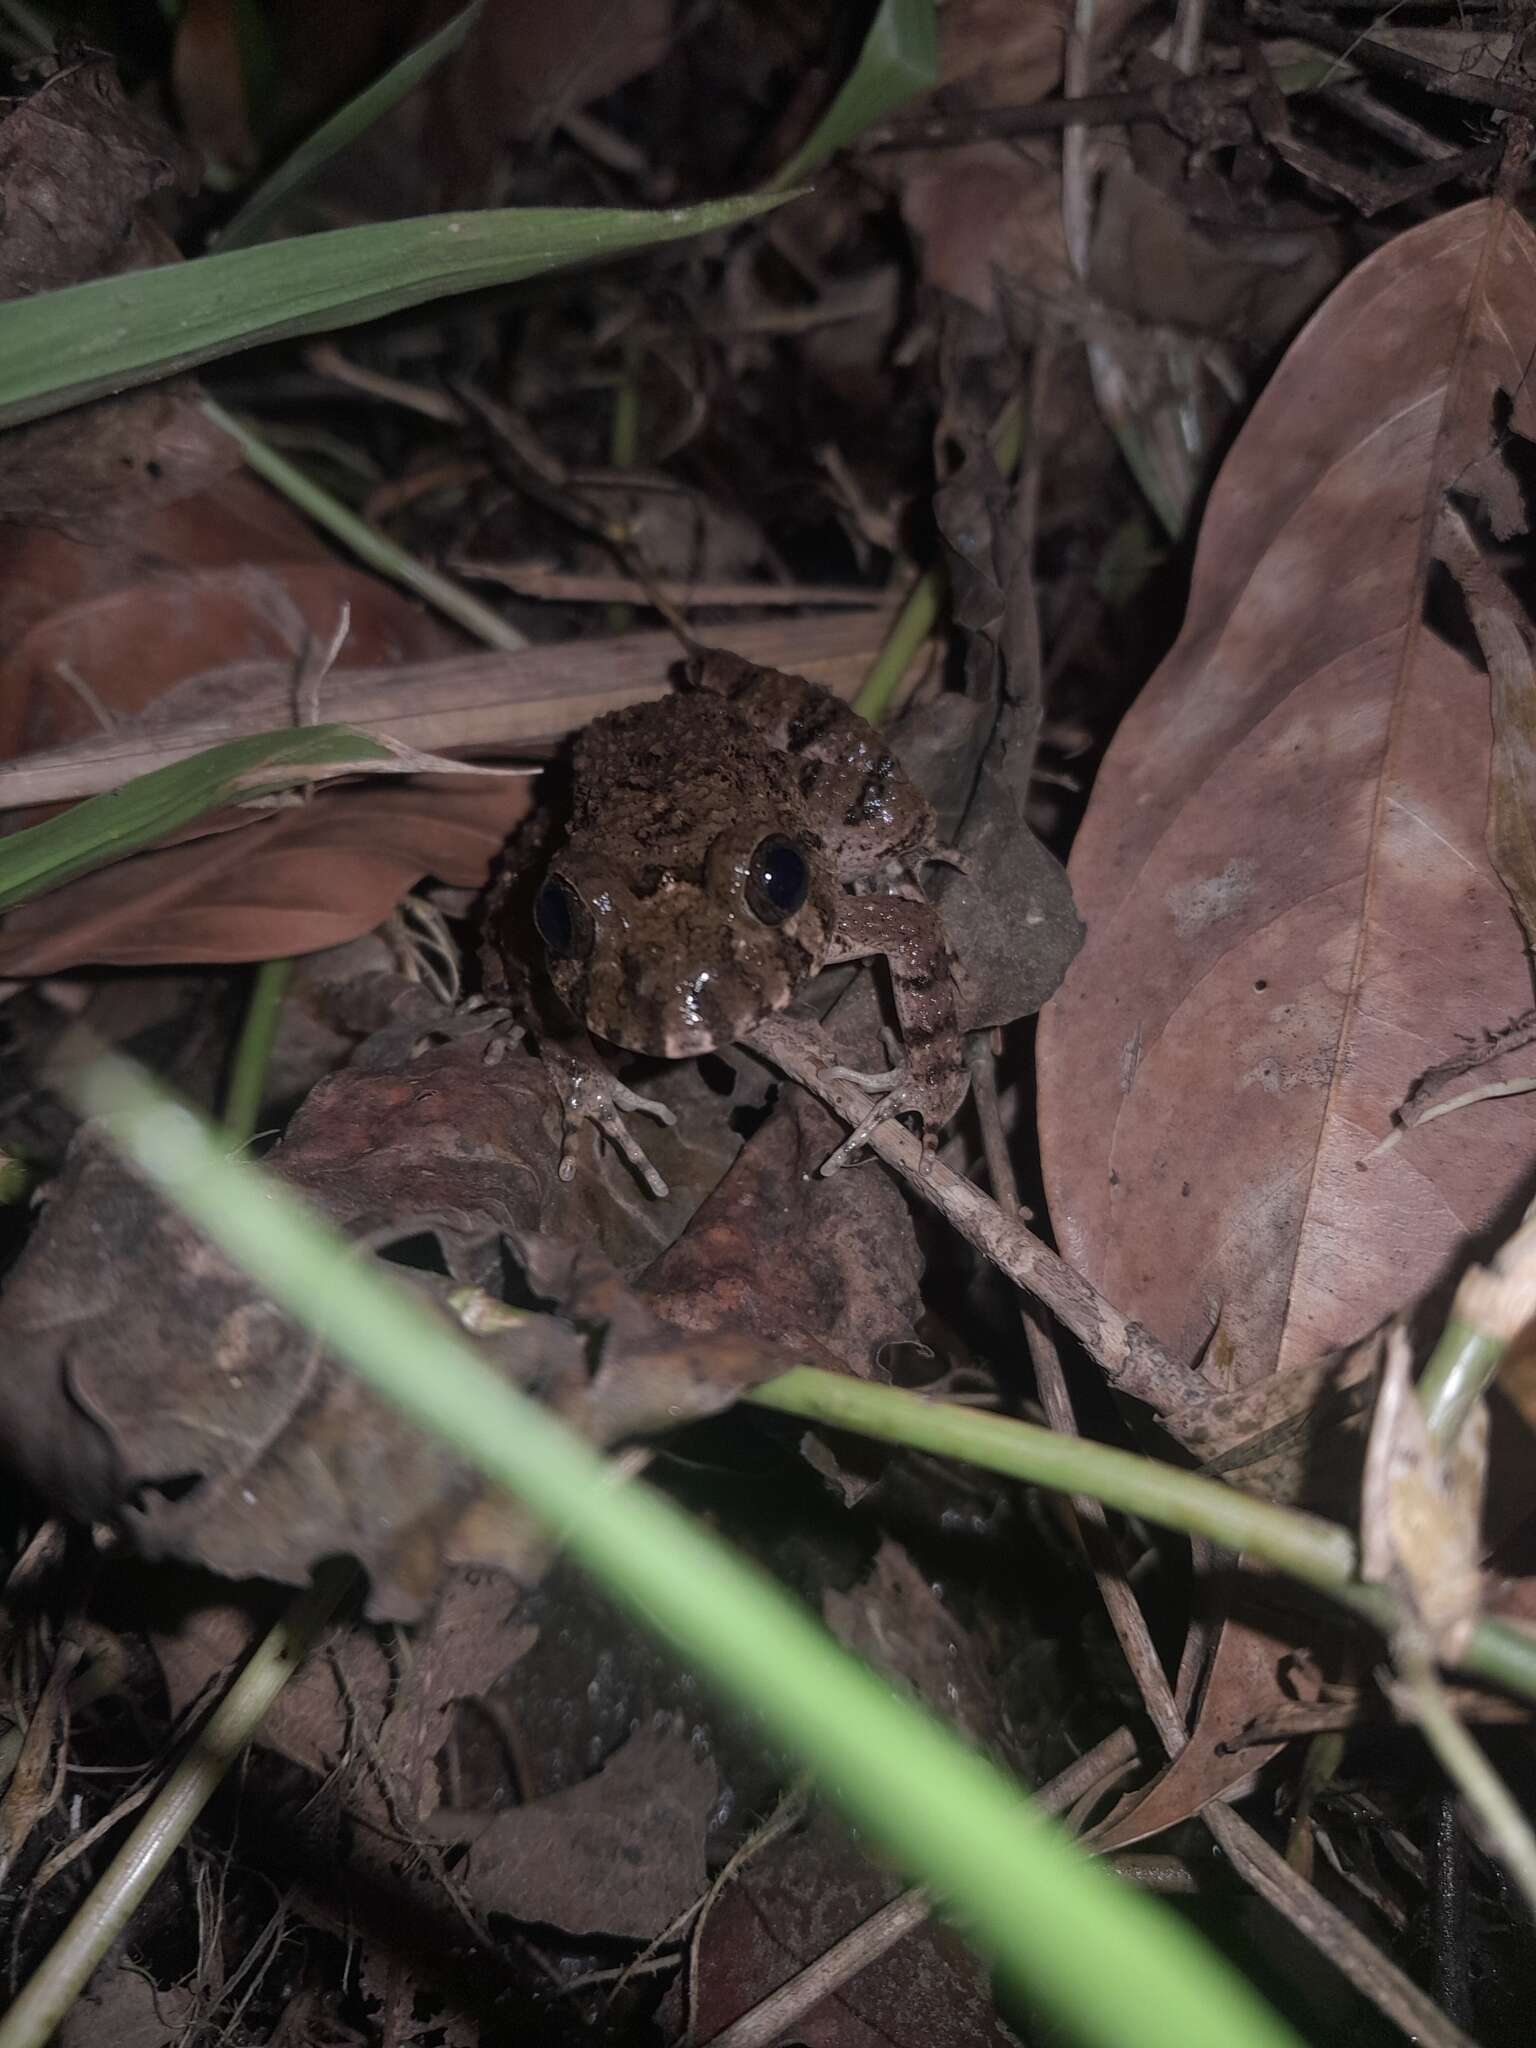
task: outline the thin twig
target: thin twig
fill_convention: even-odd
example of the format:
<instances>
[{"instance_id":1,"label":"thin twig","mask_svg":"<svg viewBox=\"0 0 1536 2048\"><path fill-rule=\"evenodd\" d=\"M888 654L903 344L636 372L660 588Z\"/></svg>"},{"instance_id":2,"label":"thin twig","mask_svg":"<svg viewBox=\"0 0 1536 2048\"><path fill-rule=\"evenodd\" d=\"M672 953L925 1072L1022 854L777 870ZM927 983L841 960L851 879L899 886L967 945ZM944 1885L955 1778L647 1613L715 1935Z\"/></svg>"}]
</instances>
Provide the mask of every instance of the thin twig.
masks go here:
<instances>
[{"instance_id":1,"label":"thin twig","mask_svg":"<svg viewBox=\"0 0 1536 2048\"><path fill-rule=\"evenodd\" d=\"M1144 90L1049 99L1032 103L917 116L870 131L859 146L861 154L954 147L991 139L1002 140L1078 127L1123 126L1158 120L1181 133L1200 125L1209 112L1242 102L1254 92L1253 80L1239 74L1198 79L1171 80Z\"/></svg>"},{"instance_id":2,"label":"thin twig","mask_svg":"<svg viewBox=\"0 0 1536 2048\"><path fill-rule=\"evenodd\" d=\"M1476 2044L1374 1946L1360 1928L1287 1864L1283 1856L1229 1806L1217 1799L1202 1810L1201 1818L1241 1877L1269 1904L1333 1961L1337 1968L1420 2048L1476 2048Z\"/></svg>"},{"instance_id":3,"label":"thin twig","mask_svg":"<svg viewBox=\"0 0 1536 2048\"><path fill-rule=\"evenodd\" d=\"M0 2048L36 2048L49 2039L104 1956L126 1928L136 1910L279 1693L297 1669L355 1577L350 1565L324 1568L260 1644L102 1876L0 2022Z\"/></svg>"},{"instance_id":4,"label":"thin twig","mask_svg":"<svg viewBox=\"0 0 1536 2048\"><path fill-rule=\"evenodd\" d=\"M653 586L678 609L826 607L879 608L888 602L887 594L870 586L794 583L785 585L751 581L674 583L662 578ZM563 572L539 560L506 562L456 557L451 566L459 576L497 582L523 597L561 602L622 602L649 605L650 589L636 578L624 575Z\"/></svg>"},{"instance_id":5,"label":"thin twig","mask_svg":"<svg viewBox=\"0 0 1536 2048\"><path fill-rule=\"evenodd\" d=\"M1374 70L1433 93L1478 105L1528 115L1536 106L1536 93L1467 71L1449 71L1353 31L1342 29L1327 18L1299 5L1277 4L1277 0L1249 0L1246 19L1256 27L1300 36L1322 48L1348 56L1361 70Z\"/></svg>"},{"instance_id":6,"label":"thin twig","mask_svg":"<svg viewBox=\"0 0 1536 2048\"><path fill-rule=\"evenodd\" d=\"M1026 1291L1047 1302L1075 1334L1083 1335L1045 1290L1060 1296L1099 1341L1113 1346L1122 1334L1139 1367L1151 1351L1158 1360L1148 1380L1176 1370L1170 1357L1138 1326L1131 1325L1037 1240L971 1185L924 1157L919 1139L889 1123L872 1133L870 1146ZM1388 2017L1430 2048L1473 2048L1473 2044L1341 1913L1330 1905L1228 1806L1213 1800L1200 1816L1246 1881L1316 1944ZM852 1123L862 1112L858 1089L827 1074L835 1059L817 1031L780 1016L759 1027L753 1041L764 1053ZM1151 1716L1171 1760L1188 1740L1184 1724L1139 1610L1124 1584L1107 1573L1100 1583L1118 1634L1137 1647L1130 1655ZM1112 1365L1093 1341L1083 1340L1114 1382L1124 1363Z\"/></svg>"},{"instance_id":7,"label":"thin twig","mask_svg":"<svg viewBox=\"0 0 1536 2048\"><path fill-rule=\"evenodd\" d=\"M1007 1216L982 1190L925 1155L920 1139L891 1121L873 1131L869 1146L1012 1281L1048 1307L1085 1347L1117 1390L1164 1412L1175 1410L1199 1384L1143 1327L1127 1318L1027 1228ZM780 1013L760 1023L750 1042L770 1060L853 1125L867 1112L868 1098L856 1085L836 1077L839 1056L819 1028Z\"/></svg>"},{"instance_id":8,"label":"thin twig","mask_svg":"<svg viewBox=\"0 0 1536 2048\"><path fill-rule=\"evenodd\" d=\"M705 2048L767 2048L812 2010L931 1917L931 1903L922 1888L913 1888L894 1899L751 2009L710 2039ZM1040 1810L1057 1815L1071 1806L1084 1790L1135 1757L1135 1737L1123 1726L1033 1795Z\"/></svg>"},{"instance_id":9,"label":"thin twig","mask_svg":"<svg viewBox=\"0 0 1536 2048\"><path fill-rule=\"evenodd\" d=\"M1536 1919L1536 1833L1482 1750L1452 1709L1428 1658L1407 1657L1398 1647L1399 1675L1382 1677L1383 1688L1406 1718L1412 1719L1486 1833L1494 1854L1523 1894L1528 1910Z\"/></svg>"}]
</instances>

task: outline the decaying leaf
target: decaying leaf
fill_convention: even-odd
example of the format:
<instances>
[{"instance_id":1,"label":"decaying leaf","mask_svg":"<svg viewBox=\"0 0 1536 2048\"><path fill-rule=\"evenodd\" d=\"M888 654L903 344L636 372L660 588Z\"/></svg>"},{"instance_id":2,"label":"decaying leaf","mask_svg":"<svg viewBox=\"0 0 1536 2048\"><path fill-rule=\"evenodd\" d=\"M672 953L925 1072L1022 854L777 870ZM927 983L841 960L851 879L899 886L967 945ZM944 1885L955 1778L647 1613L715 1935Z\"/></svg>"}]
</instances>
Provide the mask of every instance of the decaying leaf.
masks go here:
<instances>
[{"instance_id":1,"label":"decaying leaf","mask_svg":"<svg viewBox=\"0 0 1536 2048\"><path fill-rule=\"evenodd\" d=\"M339 944L380 922L424 873L474 890L485 883L495 850L527 802L525 780L453 779L445 786L431 778L409 778L389 786L357 785L319 793L310 801L263 813L222 814L229 828L131 857L11 911L0 930L0 974L46 976L88 962L143 966L174 961L212 963L277 957Z\"/></svg>"},{"instance_id":2,"label":"decaying leaf","mask_svg":"<svg viewBox=\"0 0 1536 2048\"><path fill-rule=\"evenodd\" d=\"M344 1808L368 1823L353 1852L362 1863L382 1863L396 1845L373 1843L371 1831L391 1818L413 1828L427 1821L440 1802L442 1781L430 1762L445 1741L456 1702L488 1693L533 1647L539 1631L519 1615L520 1590L501 1574L478 1567L450 1570L411 1635L409 1660L393 1656L389 1631L340 1623L329 1638L324 1656L310 1659L284 1689L262 1723L261 1744L333 1786ZM147 1623L175 1722L219 1690L259 1637L274 1605L269 1589L238 1589L222 1602L198 1579L194 1603L168 1614L176 1581L140 1584L140 1613ZM339 1786L333 1774L345 1763Z\"/></svg>"},{"instance_id":3,"label":"decaying leaf","mask_svg":"<svg viewBox=\"0 0 1536 2048\"><path fill-rule=\"evenodd\" d=\"M1320 1360L1425 1290L1524 1183L1536 1130L1536 1103L1513 1097L1434 1123L1368 1160L1420 1073L1530 1007L1523 945L1484 846L1492 735L1488 677L1424 618L1426 564L1441 493L1489 452L1496 407L1509 403L1516 432L1533 423L1525 367L1536 324L1536 245L1520 218L1491 201L1450 214L1389 244L1347 280L1296 344L1245 427L1213 491L1181 641L1119 731L1074 853L1071 874L1091 936L1041 1027L1041 1116L1049 1194L1062 1245L1097 1283L1193 1362L1219 1314L1245 1385Z\"/></svg>"},{"instance_id":4,"label":"decaying leaf","mask_svg":"<svg viewBox=\"0 0 1536 2048\"><path fill-rule=\"evenodd\" d=\"M179 253L149 212L154 196L190 180L191 163L167 129L127 98L106 55L75 51L40 67L46 72L29 95L8 102L0 126L0 183L6 194L5 234L0 246L0 300L27 297L91 278L176 261ZM238 450L203 414L190 379L179 379L148 392L113 397L6 435L6 460L0 467L0 522L40 524L96 544L127 540L147 514L211 487L238 467Z\"/></svg>"},{"instance_id":5,"label":"decaying leaf","mask_svg":"<svg viewBox=\"0 0 1536 2048\"><path fill-rule=\"evenodd\" d=\"M439 1812L433 1828L441 1840L469 1842L468 1881L484 1909L573 1931L647 1940L661 1933L702 1894L706 1884L705 1837L720 1790L715 1765L679 1723L636 1731L591 1779L571 1788L489 1816Z\"/></svg>"},{"instance_id":6,"label":"decaying leaf","mask_svg":"<svg viewBox=\"0 0 1536 2048\"><path fill-rule=\"evenodd\" d=\"M78 1139L0 1304L0 1335L9 1363L2 1435L10 1461L67 1514L114 1525L140 1553L195 1562L227 1575L304 1583L318 1558L347 1553L366 1568L373 1616L418 1615L449 1562L485 1562L530 1583L545 1566L548 1548L524 1517L336 1363L138 1180L88 1127ZM481 1042L459 1040L388 1072L343 1072L314 1093L271 1169L380 1243L441 1231L450 1264L473 1275L487 1249L508 1238L531 1286L555 1311L514 1316L477 1340L498 1370L603 1445L721 1411L745 1388L783 1369L779 1351L742 1334L695 1337L661 1321L594 1250L565 1248L538 1233L558 1162L551 1090L541 1070L523 1055L486 1067ZM453 1314L451 1283L420 1274L410 1282Z\"/></svg>"},{"instance_id":7,"label":"decaying leaf","mask_svg":"<svg viewBox=\"0 0 1536 2048\"><path fill-rule=\"evenodd\" d=\"M975 1745L1005 1755L1013 1748L995 1677L988 1667L986 1638L974 1624L964 1623L946 1604L942 1593L897 1540L886 1536L864 1581L847 1594L831 1588L822 1595L822 1611L830 1631L850 1650L900 1684Z\"/></svg>"},{"instance_id":8,"label":"decaying leaf","mask_svg":"<svg viewBox=\"0 0 1536 2048\"><path fill-rule=\"evenodd\" d=\"M707 2040L873 1915L902 1889L900 1877L871 1865L836 1818L819 1812L807 1828L749 1861L711 1909L699 1937L697 2008L689 2016L699 2037ZM794 2021L793 2038L811 2048L1017 2048L1016 2038L999 2018L979 1967L950 1929L930 1921Z\"/></svg>"},{"instance_id":9,"label":"decaying leaf","mask_svg":"<svg viewBox=\"0 0 1536 2048\"><path fill-rule=\"evenodd\" d=\"M118 2048L163 2048L196 2018L196 1994L191 1986L159 1987L125 1955L98 1973L81 1999L70 2008L56 2037L60 2048L91 2048L108 2039Z\"/></svg>"},{"instance_id":10,"label":"decaying leaf","mask_svg":"<svg viewBox=\"0 0 1536 2048\"><path fill-rule=\"evenodd\" d=\"M870 1376L885 1346L912 1340L921 1306L918 1290L921 1261L909 1211L892 1177L874 1172L823 1178L816 1170L838 1141L842 1128L804 1093L794 1089L775 1109L691 1220L683 1236L643 1275L643 1291L657 1314L688 1330L743 1329L778 1347L783 1357Z\"/></svg>"},{"instance_id":11,"label":"decaying leaf","mask_svg":"<svg viewBox=\"0 0 1536 2048\"><path fill-rule=\"evenodd\" d=\"M403 1426L394 1411L336 1365L128 1172L96 1135L79 1139L0 1305L7 1359L5 1438L8 1460L80 1522L111 1522L144 1554L193 1560L229 1575L303 1584L319 1557L355 1555L370 1575L372 1611L399 1616L420 1612L479 1487L437 1442ZM582 1346L567 1325L534 1317L520 1333L484 1342L503 1369L533 1385L585 1379ZM441 1298L447 1284L417 1283Z\"/></svg>"},{"instance_id":12,"label":"decaying leaf","mask_svg":"<svg viewBox=\"0 0 1536 2048\"><path fill-rule=\"evenodd\" d=\"M1208 1456L1218 1456L1216 1409L1264 1390L1266 1418L1305 1417L1335 1358L1358 1347L1391 1312L1428 1294L1526 1185L1536 1126L1532 1097L1504 1097L1407 1132L1392 1150L1375 1150L1420 1076L1530 1008L1524 945L1485 843L1494 737L1489 675L1439 628L1439 591L1426 582L1444 493L1455 488L1507 516L1511 492L1498 436L1533 431L1526 369L1536 337L1536 239L1504 204L1487 201L1442 218L1391 242L1345 281L1293 347L1239 437L1210 498L1182 637L1117 734L1074 853L1070 872L1090 936L1040 1031L1041 1127L1048 1192L1062 1248L1123 1308L1154 1328L1191 1366L1190 1416L1208 1403ZM1220 1758L1223 1730L1285 1698L1284 1644L1234 1619L1223 1632L1193 1740L1130 1825L1167 1824L1239 1780L1254 1756ZM1217 1397L1197 1368L1218 1319L1238 1385ZM1308 1499L1331 1425L1291 1446L1293 1478ZM1481 1078L1496 1082L1521 1064L1514 1044Z\"/></svg>"},{"instance_id":13,"label":"decaying leaf","mask_svg":"<svg viewBox=\"0 0 1536 2048\"><path fill-rule=\"evenodd\" d=\"M1536 666L1533 662L1531 631L1513 595L1481 553L1468 522L1452 505L1441 507L1432 539L1436 558L1450 571L1464 600L1488 675L1492 701L1493 749L1488 792L1487 843L1489 859L1505 887L1530 949L1536 945ZM1498 524L1506 540L1517 529L1508 499L1518 491L1513 476L1487 460L1474 466L1478 482L1502 489Z\"/></svg>"}]
</instances>

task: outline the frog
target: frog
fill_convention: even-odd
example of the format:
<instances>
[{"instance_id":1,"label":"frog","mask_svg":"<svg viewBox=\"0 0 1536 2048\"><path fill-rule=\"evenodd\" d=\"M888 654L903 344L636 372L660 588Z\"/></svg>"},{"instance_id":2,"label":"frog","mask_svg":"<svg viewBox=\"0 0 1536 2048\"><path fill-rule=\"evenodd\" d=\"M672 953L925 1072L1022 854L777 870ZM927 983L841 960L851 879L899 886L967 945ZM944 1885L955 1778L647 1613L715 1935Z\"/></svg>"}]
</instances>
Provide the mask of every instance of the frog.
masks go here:
<instances>
[{"instance_id":1,"label":"frog","mask_svg":"<svg viewBox=\"0 0 1536 2048\"><path fill-rule=\"evenodd\" d=\"M578 1131L593 1122L657 1195L667 1191L624 1119L635 1112L672 1122L670 1110L619 1083L599 1059L594 1039L640 1055L686 1060L748 1040L759 1022L794 1001L823 967L880 956L887 962L901 1051L889 1070L834 1069L877 1099L820 1170L830 1174L859 1154L878 1125L894 1117L918 1121L927 1160L967 1094L957 965L920 877L926 863L960 859L940 846L934 812L876 729L822 685L711 647L694 649L675 692L599 716L577 736L571 760L571 809L563 839L534 873L531 915L544 955L544 1001L531 994L526 958L527 863L510 862L491 892L483 953L488 991L531 1008L539 1053L558 1081L566 1127L559 1172L572 1178Z\"/></svg>"}]
</instances>

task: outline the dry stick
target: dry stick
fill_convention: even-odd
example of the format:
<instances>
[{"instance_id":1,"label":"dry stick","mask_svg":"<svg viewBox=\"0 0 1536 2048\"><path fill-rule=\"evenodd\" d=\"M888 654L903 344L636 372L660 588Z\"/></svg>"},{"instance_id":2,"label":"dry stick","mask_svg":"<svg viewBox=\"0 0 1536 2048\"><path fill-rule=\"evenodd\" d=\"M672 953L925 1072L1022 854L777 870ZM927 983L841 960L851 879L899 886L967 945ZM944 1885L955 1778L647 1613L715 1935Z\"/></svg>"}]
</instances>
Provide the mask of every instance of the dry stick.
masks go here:
<instances>
[{"instance_id":1,"label":"dry stick","mask_svg":"<svg viewBox=\"0 0 1536 2048\"><path fill-rule=\"evenodd\" d=\"M869 132L858 146L858 154L954 147L991 139L1005 139L1074 127L1131 125L1158 119L1180 132L1201 123L1208 112L1241 102L1253 94L1253 81L1244 75L1172 80L1144 90L1050 99L1023 105L991 107L943 115L927 115L890 123Z\"/></svg>"},{"instance_id":2,"label":"dry stick","mask_svg":"<svg viewBox=\"0 0 1536 2048\"><path fill-rule=\"evenodd\" d=\"M355 724L427 751L522 753L555 745L602 713L663 695L679 648L671 632L645 631L605 640L549 643L513 654L480 652L396 667L333 671L326 677L317 715L327 721ZM0 768L0 810L99 794L131 778L244 734L293 724L291 664L275 660L238 664L227 673L232 708L217 717L126 723L101 736L30 755ZM761 665L812 674L840 696L854 695L884 634L883 617L873 610L820 613L810 619L745 621L733 631L733 648Z\"/></svg>"},{"instance_id":3,"label":"dry stick","mask_svg":"<svg viewBox=\"0 0 1536 2048\"><path fill-rule=\"evenodd\" d=\"M299 1595L259 1644L54 1945L0 2021L0 2048L36 2048L50 2038L98 1965L128 1925L134 1912L255 1730L281 1688L301 1662L353 1580L351 1567L322 1567L308 1591Z\"/></svg>"},{"instance_id":4,"label":"dry stick","mask_svg":"<svg viewBox=\"0 0 1536 2048\"><path fill-rule=\"evenodd\" d=\"M1163 1412L1175 1410L1198 1385L1143 1326L1128 1319L1024 1225L1008 1217L982 1190L925 1154L920 1139L892 1121L873 1131L868 1145L1011 1281L1044 1304L1094 1357L1115 1390ZM853 1126L868 1112L868 1095L856 1085L836 1076L839 1057L819 1028L781 1013L762 1021L748 1042Z\"/></svg>"},{"instance_id":5,"label":"dry stick","mask_svg":"<svg viewBox=\"0 0 1536 2048\"><path fill-rule=\"evenodd\" d=\"M1178 0L1170 50L1171 61L1179 72L1191 77L1197 69L1206 26L1207 0Z\"/></svg>"},{"instance_id":6,"label":"dry stick","mask_svg":"<svg viewBox=\"0 0 1536 2048\"><path fill-rule=\"evenodd\" d=\"M889 1122L872 1132L869 1146L1011 1279L1049 1306L1104 1367L1116 1388L1159 1406L1155 1387L1189 1385L1167 1353L1141 1327L1131 1324L1019 1223L1013 1223L980 1190L925 1156L919 1138ZM1341 1913L1329 1903L1229 1807L1216 1800L1200 1816L1248 1885L1315 1943L1388 2018L1427 2048L1476 2048L1474 2044ZM833 1076L837 1058L818 1030L781 1015L766 1020L753 1035L752 1045L851 1123L862 1119L868 1099L858 1087ZM1133 1661L1151 1716L1171 1757L1187 1741L1184 1724L1150 1641L1135 1651ZM1145 1624L1133 1600L1105 1593L1118 1634L1145 1636Z\"/></svg>"},{"instance_id":7,"label":"dry stick","mask_svg":"<svg viewBox=\"0 0 1536 2048\"><path fill-rule=\"evenodd\" d=\"M1426 1997L1381 1954L1361 1931L1332 1908L1229 1807L1214 1801L1200 1815L1241 1876L1320 1949L1387 2016L1419 2040L1447 2048L1464 2039ZM1173 1760L1187 1743L1186 1726L1139 1607L1115 1556L1114 1536L1099 1502L1073 1497L1097 1583L1127 1662L1168 1757ZM1038 1381L1051 1426L1065 1434L1078 1432L1057 1349L1040 1320L1025 1313L1024 1322ZM1011 1168L1004 1155L998 1170L988 1149L989 1166L999 1198L1016 1208ZM978 1104L984 1130L995 1117L995 1092L985 1088Z\"/></svg>"},{"instance_id":8,"label":"dry stick","mask_svg":"<svg viewBox=\"0 0 1536 2048\"><path fill-rule=\"evenodd\" d=\"M931 1902L922 1888L913 1888L897 1897L710 2040L704 2048L766 2048L817 2005L890 1950L903 1937L931 1917ZM1044 1812L1062 1813L1109 1772L1117 1770L1136 1756L1136 1740L1130 1729L1122 1726L1033 1795L1035 1804Z\"/></svg>"},{"instance_id":9,"label":"dry stick","mask_svg":"<svg viewBox=\"0 0 1536 2048\"><path fill-rule=\"evenodd\" d=\"M1477 2044L1381 1953L1356 1924L1305 1881L1266 1840L1228 1806L1216 1800L1200 1816L1239 1873L1253 1890L1326 1954L1381 2011L1423 2048L1477 2048Z\"/></svg>"},{"instance_id":10,"label":"dry stick","mask_svg":"<svg viewBox=\"0 0 1536 2048\"><path fill-rule=\"evenodd\" d=\"M887 604L885 593L871 586L747 581L677 583L660 576L653 587L677 609L728 608L780 609L814 607L880 610ZM631 575L567 573L539 560L506 561L455 556L450 565L458 577L497 582L520 596L564 602L626 602L644 606L651 602L651 588Z\"/></svg>"},{"instance_id":11,"label":"dry stick","mask_svg":"<svg viewBox=\"0 0 1536 2048\"><path fill-rule=\"evenodd\" d=\"M1467 2040L1418 1988L1380 1953L1359 1928L1334 1909L1231 1808L1215 1800L1199 1815L1241 1876L1339 1968L1380 2010L1418 2041L1447 2048ZM1139 1607L1121 1570L1094 1558L1093 1567L1110 1619L1159 1737L1171 1761L1188 1741L1185 1724ZM1025 1315L1026 1329L1046 1410L1053 1428L1076 1435L1076 1424L1056 1347L1039 1321ZM1114 1541L1101 1504L1074 1497L1073 1504L1083 1522L1091 1558L1097 1543Z\"/></svg>"},{"instance_id":12,"label":"dry stick","mask_svg":"<svg viewBox=\"0 0 1536 2048\"><path fill-rule=\"evenodd\" d=\"M1246 18L1252 26L1297 35L1325 49L1347 55L1360 70L1373 70L1437 94L1483 106L1529 115L1536 106L1536 93L1464 71L1450 71L1358 33L1340 28L1326 17L1300 5L1278 4L1278 0L1250 0Z\"/></svg>"},{"instance_id":13,"label":"dry stick","mask_svg":"<svg viewBox=\"0 0 1536 2048\"><path fill-rule=\"evenodd\" d=\"M1051 387L1056 354L1055 332L1046 324L1038 338L1032 360L1019 472L1010 509L1012 553L1021 570L1011 601L1015 626L1009 687L1038 701L1044 686L1034 574L1041 475L1039 427ZM1177 1714L1165 1726L1159 1705L1168 1692L1161 1664L1125 1573L1119 1543L1102 1503L1087 1496L1073 1496L1071 1503L1094 1576L1138 1688L1164 1744L1183 1744L1184 1724ZM990 1049L977 1034L970 1041L970 1069L988 1174L995 1200L1006 1216L1021 1216L1018 1188L999 1115L994 1064ZM1076 1436L1079 1432L1059 1353L1044 1319L1027 1305L1021 1307L1021 1320L1050 1427L1062 1435ZM1021 787L1027 780L1033 763L1020 762ZM1180 24L1188 22L1188 10L1181 4Z\"/></svg>"}]
</instances>

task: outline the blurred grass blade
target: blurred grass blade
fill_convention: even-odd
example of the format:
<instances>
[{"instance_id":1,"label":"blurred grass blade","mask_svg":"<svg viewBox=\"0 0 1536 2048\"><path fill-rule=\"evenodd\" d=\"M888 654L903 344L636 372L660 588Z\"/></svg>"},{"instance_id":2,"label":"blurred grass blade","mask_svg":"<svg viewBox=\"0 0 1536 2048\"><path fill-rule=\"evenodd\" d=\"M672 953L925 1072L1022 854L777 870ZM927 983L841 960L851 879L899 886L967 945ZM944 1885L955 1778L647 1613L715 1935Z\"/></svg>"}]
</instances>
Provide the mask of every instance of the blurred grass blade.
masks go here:
<instances>
[{"instance_id":1,"label":"blurred grass blade","mask_svg":"<svg viewBox=\"0 0 1536 2048\"><path fill-rule=\"evenodd\" d=\"M80 803L66 813L0 839L0 910L7 909L111 862L152 845L206 813L340 773L364 770L397 760L399 752L376 737L334 723L246 736L133 779L118 789Z\"/></svg>"},{"instance_id":2,"label":"blurred grass blade","mask_svg":"<svg viewBox=\"0 0 1536 2048\"><path fill-rule=\"evenodd\" d=\"M474 0L326 120L288 155L250 196L214 240L215 247L225 252L257 242L280 209L334 157L403 99L437 64L460 47L480 12L484 0Z\"/></svg>"},{"instance_id":3,"label":"blurred grass blade","mask_svg":"<svg viewBox=\"0 0 1536 2048\"><path fill-rule=\"evenodd\" d=\"M764 190L777 192L797 183L839 149L913 97L933 89L938 83L938 38L933 0L882 0L855 65L824 117L798 152L768 182Z\"/></svg>"},{"instance_id":4,"label":"blurred grass blade","mask_svg":"<svg viewBox=\"0 0 1536 2048\"><path fill-rule=\"evenodd\" d=\"M199 365L252 345L356 324L453 294L508 284L560 268L599 261L736 224L783 202L780 195L762 194L655 212L608 209L507 209L425 217L308 235L108 278L0 305L0 426L10 425Z\"/></svg>"},{"instance_id":5,"label":"blurred grass blade","mask_svg":"<svg viewBox=\"0 0 1536 2048\"><path fill-rule=\"evenodd\" d=\"M659 1493L640 1484L617 1485L612 1467L566 1425L491 1366L429 1303L345 1244L276 1179L229 1155L221 1138L127 1063L109 1056L58 1080L178 1208L364 1379L522 1502L628 1610L806 1762L877 1847L932 1887L987 1956L1021 1981L1083 2042L1115 2048L1298 2048L1294 2036L1225 1963L1164 1905L1117 1882L1033 1808L1020 1787L837 1644L796 1599Z\"/></svg>"}]
</instances>

